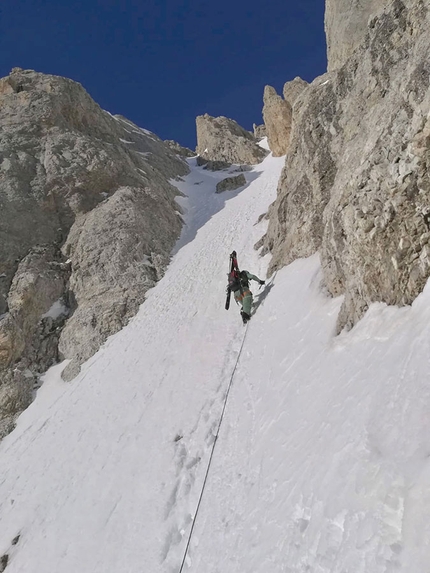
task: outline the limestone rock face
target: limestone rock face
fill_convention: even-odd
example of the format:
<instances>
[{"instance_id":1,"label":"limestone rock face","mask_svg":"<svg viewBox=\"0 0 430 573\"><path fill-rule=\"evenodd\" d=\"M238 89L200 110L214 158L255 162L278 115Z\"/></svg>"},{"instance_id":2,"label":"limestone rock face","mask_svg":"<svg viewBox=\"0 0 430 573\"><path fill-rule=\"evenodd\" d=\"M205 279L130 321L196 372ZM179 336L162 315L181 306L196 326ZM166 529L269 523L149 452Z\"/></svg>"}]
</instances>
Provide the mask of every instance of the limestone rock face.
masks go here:
<instances>
[{"instance_id":1,"label":"limestone rock face","mask_svg":"<svg viewBox=\"0 0 430 573\"><path fill-rule=\"evenodd\" d=\"M54 246L34 247L19 264L10 287L8 299L8 311L0 321L0 439L13 428L13 423L17 413L29 405L32 399L33 388L37 380L37 375L45 371L57 361L58 355L57 351L59 335L59 330L64 323L67 313L66 309L53 318L49 313L50 309L65 293L67 280L69 275L68 266L63 263L59 252Z\"/></svg>"},{"instance_id":2,"label":"limestone rock face","mask_svg":"<svg viewBox=\"0 0 430 573\"><path fill-rule=\"evenodd\" d=\"M196 162L198 166L202 166L205 170L213 171L217 171L229 169L231 166L231 164L227 162L223 161L214 161L206 159L200 156L197 156Z\"/></svg>"},{"instance_id":3,"label":"limestone rock face","mask_svg":"<svg viewBox=\"0 0 430 573\"><path fill-rule=\"evenodd\" d=\"M197 145L196 152L205 160L221 162L228 164L246 164L251 165L260 163L267 156L267 151L261 148L252 134L241 127L235 121L222 116L215 118L207 114L196 117L197 137Z\"/></svg>"},{"instance_id":4,"label":"limestone rock face","mask_svg":"<svg viewBox=\"0 0 430 573\"><path fill-rule=\"evenodd\" d=\"M31 341L41 317L65 293L65 286L68 276L66 268L61 262L60 254L56 251L55 247L35 247L30 252L19 264L11 285L8 297L8 312L0 322L0 370L12 365L21 357L27 344Z\"/></svg>"},{"instance_id":5,"label":"limestone rock face","mask_svg":"<svg viewBox=\"0 0 430 573\"><path fill-rule=\"evenodd\" d=\"M236 176L226 178L218 182L216 186L216 193L220 193L229 190L234 190L246 185L245 175L241 174Z\"/></svg>"},{"instance_id":6,"label":"limestone rock face","mask_svg":"<svg viewBox=\"0 0 430 573\"><path fill-rule=\"evenodd\" d=\"M327 47L328 71L332 71L340 68L347 60L361 43L366 35L369 17L380 10L386 5L390 3L390 0L326 0L325 21L325 27Z\"/></svg>"},{"instance_id":7,"label":"limestone rock face","mask_svg":"<svg viewBox=\"0 0 430 573\"><path fill-rule=\"evenodd\" d=\"M264 244L273 254L270 272L298 257L306 257L320 250L326 286L333 295L346 294L338 322L338 329L352 326L364 313L369 303L379 301L399 305L411 303L423 288L430 273L430 85L429 63L430 43L430 13L428 4L422 0L408 4L396 0L371 21L362 43L341 69L318 78L299 96L294 106L294 121L290 146Z\"/></svg>"},{"instance_id":8,"label":"limestone rock face","mask_svg":"<svg viewBox=\"0 0 430 573\"><path fill-rule=\"evenodd\" d=\"M190 149L181 145L180 144L173 140L164 140L164 144L172 151L178 155L182 157L193 157L197 154L196 153Z\"/></svg>"},{"instance_id":9,"label":"limestone rock face","mask_svg":"<svg viewBox=\"0 0 430 573\"><path fill-rule=\"evenodd\" d=\"M307 82L299 77L297 77L292 80L285 83L283 89L283 96L285 101L289 103L292 108L295 102L304 89L309 85Z\"/></svg>"},{"instance_id":10,"label":"limestone rock face","mask_svg":"<svg viewBox=\"0 0 430 573\"><path fill-rule=\"evenodd\" d=\"M270 86L266 86L264 90L264 98L263 117L266 129L268 144L273 156L278 157L286 154L289 146L292 118L292 106L280 96L276 92L274 88Z\"/></svg>"},{"instance_id":11,"label":"limestone rock face","mask_svg":"<svg viewBox=\"0 0 430 573\"><path fill-rule=\"evenodd\" d=\"M160 272L180 231L181 221L175 197L178 193L168 180L188 173L187 164L154 134L138 127L121 116L113 116L102 110L79 84L68 79L15 68L9 76L0 80L0 387L4 396L17 396L13 384L18 383L21 389L30 387L27 381L58 358L57 345L61 327L69 312L73 312L75 345L64 335L65 357L73 359L75 364L82 361L82 346L88 337L88 346L93 353L106 337L120 328L138 305L136 291L153 284L154 270L150 263L141 266L143 261L158 259ZM95 309L103 302L103 309L112 316L108 326L84 324L77 319L86 311L78 306L90 298ZM106 265L113 277L135 264L143 276L127 271L129 289L123 284L124 304L118 304L117 279L106 280ZM105 233L122 255L121 261L111 253L110 262L94 254L107 237L98 237L98 232ZM49 309L54 304L68 308L62 316L51 316ZM104 215L115 219L109 226L118 230L117 236L108 235L108 224L102 225ZM136 212L131 212L129 196L123 188L133 189ZM62 249L71 253L72 267L66 264ZM81 229L79 248L74 244L77 228ZM17 412L28 398L17 399ZM119 225L124 216L130 218L128 225ZM95 210L103 218L98 220L90 214ZM142 223L132 225L138 212ZM160 233L159 241L153 242L154 233ZM110 215L106 213L113 204L116 208ZM12 373L27 372L24 378ZM84 235L91 244L83 245ZM130 248L135 243L140 245L139 249ZM109 299L114 306L108 309Z\"/></svg>"},{"instance_id":12,"label":"limestone rock face","mask_svg":"<svg viewBox=\"0 0 430 573\"><path fill-rule=\"evenodd\" d=\"M74 361L67 367L63 377L70 379L76 375L78 365L94 354L109 335L121 329L136 312L145 298L145 293L161 278L168 263L170 250L181 229L181 222L173 210L168 208L168 202L164 212L160 213L160 199L163 195L163 190L152 186L147 188L137 187L122 187L113 195L90 212L77 218L63 248L64 255L71 259L72 273L69 284L78 305L61 334L59 350L65 356L74 356ZM72 272L76 267L80 273ZM99 271L94 273L94 267Z\"/></svg>"},{"instance_id":13,"label":"limestone rock face","mask_svg":"<svg viewBox=\"0 0 430 573\"><path fill-rule=\"evenodd\" d=\"M3 374L2 384L0 386L0 440L14 429L16 416L31 404L34 380L32 373L28 371L21 371L17 370L13 371L9 370Z\"/></svg>"},{"instance_id":14,"label":"limestone rock face","mask_svg":"<svg viewBox=\"0 0 430 573\"><path fill-rule=\"evenodd\" d=\"M254 136L256 139L260 139L264 137L266 137L267 133L266 132L266 126L263 124L259 125L253 124L253 128Z\"/></svg>"}]
</instances>

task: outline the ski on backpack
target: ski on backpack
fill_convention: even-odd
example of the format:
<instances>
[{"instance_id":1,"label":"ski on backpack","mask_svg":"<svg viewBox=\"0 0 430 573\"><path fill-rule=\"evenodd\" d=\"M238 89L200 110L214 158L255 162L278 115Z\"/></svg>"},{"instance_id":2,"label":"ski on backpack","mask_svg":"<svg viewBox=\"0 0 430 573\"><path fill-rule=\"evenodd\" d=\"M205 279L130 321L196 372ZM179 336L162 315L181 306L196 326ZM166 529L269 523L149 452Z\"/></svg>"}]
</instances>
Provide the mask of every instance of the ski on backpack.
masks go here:
<instances>
[{"instance_id":1,"label":"ski on backpack","mask_svg":"<svg viewBox=\"0 0 430 573\"><path fill-rule=\"evenodd\" d=\"M232 289L231 287L237 282L239 274L239 270L237 260L237 254L234 250L230 255L229 269L228 278L228 284L227 288L226 295L225 309L228 310L230 305L230 301Z\"/></svg>"},{"instance_id":2,"label":"ski on backpack","mask_svg":"<svg viewBox=\"0 0 430 573\"><path fill-rule=\"evenodd\" d=\"M228 311L230 304L231 293L234 293L234 297L237 304L241 305L240 313L244 326L251 318L251 311L253 303L253 295L250 289L250 281L252 280L257 282L262 286L266 282L255 275L246 270L240 271L237 262L237 255L235 251L233 251L230 256L227 292L225 307Z\"/></svg>"}]
</instances>

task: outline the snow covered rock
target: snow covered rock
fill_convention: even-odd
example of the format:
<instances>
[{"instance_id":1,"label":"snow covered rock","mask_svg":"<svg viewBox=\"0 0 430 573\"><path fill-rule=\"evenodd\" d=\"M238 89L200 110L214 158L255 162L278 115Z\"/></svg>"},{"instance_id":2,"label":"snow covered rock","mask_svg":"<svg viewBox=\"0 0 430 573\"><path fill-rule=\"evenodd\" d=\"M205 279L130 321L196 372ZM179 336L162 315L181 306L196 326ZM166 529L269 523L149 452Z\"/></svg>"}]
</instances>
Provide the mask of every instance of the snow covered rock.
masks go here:
<instances>
[{"instance_id":1,"label":"snow covered rock","mask_svg":"<svg viewBox=\"0 0 430 573\"><path fill-rule=\"evenodd\" d=\"M269 147L275 157L285 155L289 146L292 117L292 108L290 104L277 94L276 90L270 86L265 86L263 99L264 103L263 112L263 117L265 125Z\"/></svg>"},{"instance_id":2,"label":"snow covered rock","mask_svg":"<svg viewBox=\"0 0 430 573\"><path fill-rule=\"evenodd\" d=\"M246 164L251 165L259 163L265 158L268 152L261 148L252 134L240 126L233 120L222 116L215 118L207 114L196 117L197 139L197 146L196 151L203 160L216 161L220 161L229 164Z\"/></svg>"},{"instance_id":3,"label":"snow covered rock","mask_svg":"<svg viewBox=\"0 0 430 573\"><path fill-rule=\"evenodd\" d=\"M356 323L371 302L382 301L391 304L410 304L422 290L430 273L430 226L429 222L430 192L429 164L430 160L430 77L428 70L430 12L427 3L417 2L408 7L399 0L395 1L371 21L362 43L341 69L316 79L296 100L290 148L278 189L278 197L273 209L265 244L274 253L270 272L299 257L306 257L320 250L326 284L332 295L346 294L339 317L338 330Z\"/></svg>"},{"instance_id":4,"label":"snow covered rock","mask_svg":"<svg viewBox=\"0 0 430 573\"><path fill-rule=\"evenodd\" d=\"M12 368L22 360L27 361L26 350L31 347L33 356L38 355L33 346L35 332L40 330L40 321L50 305L67 291L63 275L39 287L39 282L52 273L51 263L64 261L60 250L76 220L86 216L87 227L90 223L89 213L124 187L128 186L145 196L154 195L147 205L153 211L144 216L146 227L139 226L139 236L128 237L127 233L137 231L132 225L115 237L115 244L122 253L125 267L138 263L134 249L122 249L121 244L133 241L149 245L155 230L160 231L158 220L169 220L153 256L165 262L180 232L181 220L175 198L177 191L168 181L189 172L187 164L155 135L120 116L114 116L102 110L79 84L65 78L14 68L9 76L0 80L0 336L1 343L0 382L12 379L4 368ZM27 256L42 245L53 256L45 260L45 270L32 280L28 270ZM84 285L89 279L86 263L80 259L80 266L73 265L71 283ZM124 323L124 310L116 304L117 298L112 297L116 305L111 310L111 334ZM108 282L104 279L105 293L93 292L94 297L101 296L108 302L110 289L115 287L115 280ZM93 259L91 269L91 278L103 275L104 269ZM154 272L149 265L140 268L151 286ZM135 275L128 275L131 298L135 297ZM84 345L89 326L76 338ZM69 358L73 358L75 350L68 344ZM120 192L116 213L120 210L122 192ZM95 237L97 227L93 218L95 228L90 240ZM124 210L130 215L126 200ZM138 254L152 256L151 251ZM141 289L144 278L138 282ZM92 300L96 308L99 301ZM96 349L92 339L91 348Z\"/></svg>"},{"instance_id":5,"label":"snow covered rock","mask_svg":"<svg viewBox=\"0 0 430 573\"><path fill-rule=\"evenodd\" d=\"M246 185L246 180L244 174L239 175L225 178L218 182L216 186L216 193L221 193L228 190L234 190Z\"/></svg>"}]
</instances>

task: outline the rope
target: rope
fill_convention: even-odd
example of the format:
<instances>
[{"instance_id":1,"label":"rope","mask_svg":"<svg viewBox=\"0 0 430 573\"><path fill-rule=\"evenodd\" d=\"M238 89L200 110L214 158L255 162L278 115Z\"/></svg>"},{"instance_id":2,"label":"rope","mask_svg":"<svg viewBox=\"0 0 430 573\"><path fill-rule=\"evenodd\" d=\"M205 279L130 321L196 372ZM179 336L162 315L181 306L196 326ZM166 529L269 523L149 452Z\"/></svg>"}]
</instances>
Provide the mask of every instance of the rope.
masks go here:
<instances>
[{"instance_id":1,"label":"rope","mask_svg":"<svg viewBox=\"0 0 430 573\"><path fill-rule=\"evenodd\" d=\"M243 348L248 328L248 323L246 329L235 365L231 375L223 407L219 421L213 445L201 491L197 505L185 550L182 562L178 573L182 573L184 567L195 525L206 485L214 453L223 419L231 387Z\"/></svg>"}]
</instances>

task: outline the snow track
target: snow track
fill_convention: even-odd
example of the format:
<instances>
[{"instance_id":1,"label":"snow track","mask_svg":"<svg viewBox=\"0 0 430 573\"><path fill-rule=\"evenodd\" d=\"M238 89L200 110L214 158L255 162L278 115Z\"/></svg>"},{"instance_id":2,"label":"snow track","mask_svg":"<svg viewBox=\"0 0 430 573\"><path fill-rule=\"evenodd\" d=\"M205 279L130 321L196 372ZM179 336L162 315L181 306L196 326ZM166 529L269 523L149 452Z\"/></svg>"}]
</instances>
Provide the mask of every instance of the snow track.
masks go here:
<instances>
[{"instance_id":1,"label":"snow track","mask_svg":"<svg viewBox=\"0 0 430 573\"><path fill-rule=\"evenodd\" d=\"M200 496L197 504L189 534L187 543L184 552L184 556L178 573L182 573L184 567L187 562L189 548L191 543L195 525L197 520L202 500L205 493L209 475L217 441L218 440L221 428L228 402L228 399L235 375L246 339L246 335L249 324L249 322L244 333L241 346L232 372L227 390L225 393L225 397L223 406L217 427L210 456L209 459L205 476L202 486Z\"/></svg>"}]
</instances>

